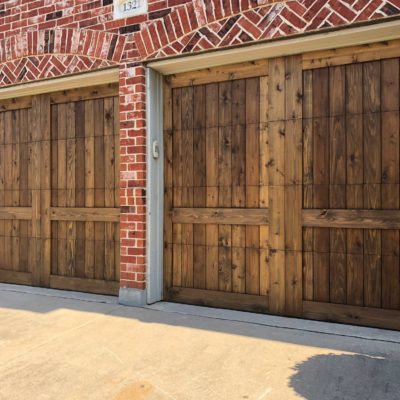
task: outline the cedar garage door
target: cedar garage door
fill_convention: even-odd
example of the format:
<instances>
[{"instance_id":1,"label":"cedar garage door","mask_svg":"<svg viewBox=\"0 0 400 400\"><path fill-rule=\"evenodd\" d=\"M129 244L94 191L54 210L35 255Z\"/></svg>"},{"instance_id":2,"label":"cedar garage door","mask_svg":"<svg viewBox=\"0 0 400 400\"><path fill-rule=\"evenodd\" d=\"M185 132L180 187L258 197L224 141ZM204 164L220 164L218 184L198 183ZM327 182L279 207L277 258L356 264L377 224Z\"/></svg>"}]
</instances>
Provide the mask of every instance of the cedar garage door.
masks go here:
<instances>
[{"instance_id":1,"label":"cedar garage door","mask_svg":"<svg viewBox=\"0 0 400 400\"><path fill-rule=\"evenodd\" d=\"M117 84L41 95L0 102L0 281L4 282L100 293L117 294L119 285L119 196L118 190L119 110Z\"/></svg>"},{"instance_id":2,"label":"cedar garage door","mask_svg":"<svg viewBox=\"0 0 400 400\"><path fill-rule=\"evenodd\" d=\"M166 77L164 122L165 170L164 274L165 298L172 301L400 329L400 286L399 263L400 230L399 64L400 44L395 42L266 60Z\"/></svg>"}]
</instances>

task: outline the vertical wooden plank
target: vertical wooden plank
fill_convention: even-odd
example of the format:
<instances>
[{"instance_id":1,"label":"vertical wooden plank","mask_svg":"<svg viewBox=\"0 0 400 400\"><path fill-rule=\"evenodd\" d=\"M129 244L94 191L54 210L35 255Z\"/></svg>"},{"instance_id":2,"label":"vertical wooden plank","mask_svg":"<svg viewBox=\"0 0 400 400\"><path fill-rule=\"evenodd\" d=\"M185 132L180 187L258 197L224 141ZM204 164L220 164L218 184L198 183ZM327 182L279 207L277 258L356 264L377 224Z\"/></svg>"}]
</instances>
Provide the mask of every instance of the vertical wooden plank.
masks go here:
<instances>
[{"instance_id":1,"label":"vertical wooden plank","mask_svg":"<svg viewBox=\"0 0 400 400\"><path fill-rule=\"evenodd\" d=\"M115 173L114 163L115 163L114 119L114 101L112 97L104 99L104 142L105 180L104 184L105 188L105 207L115 207L114 197ZM105 249L104 280L115 280L115 223L105 223Z\"/></svg>"},{"instance_id":2,"label":"vertical wooden plank","mask_svg":"<svg viewBox=\"0 0 400 400\"><path fill-rule=\"evenodd\" d=\"M94 122L94 189L95 196L94 201L94 207L105 207L105 190L104 186L105 182L105 161L104 138L104 99L97 99L94 103L94 113L95 117ZM105 222L95 222L94 226L95 252L95 271L94 271L96 279L104 279L105 273Z\"/></svg>"},{"instance_id":3,"label":"vertical wooden plank","mask_svg":"<svg viewBox=\"0 0 400 400\"><path fill-rule=\"evenodd\" d=\"M312 114L313 110L312 103L313 84L312 80L313 72L311 70L303 72L303 180L303 208L308 209L313 208L313 125ZM313 279L313 228L303 228L303 300L313 301L313 288L314 284Z\"/></svg>"},{"instance_id":4,"label":"vertical wooden plank","mask_svg":"<svg viewBox=\"0 0 400 400\"><path fill-rule=\"evenodd\" d=\"M232 207L243 208L246 204L246 81L243 79L232 82L232 178ZM242 225L232 225L232 292L237 293L246 293L246 251L245 247L246 239L246 227Z\"/></svg>"},{"instance_id":5,"label":"vertical wooden plank","mask_svg":"<svg viewBox=\"0 0 400 400\"><path fill-rule=\"evenodd\" d=\"M206 132L205 128L206 112L206 97L205 86L202 85L194 87L193 92L193 128L193 182L194 186L193 203L194 207L206 207ZM195 224L193 228L193 274L194 288L202 289L206 289L206 226L203 224Z\"/></svg>"},{"instance_id":6,"label":"vertical wooden plank","mask_svg":"<svg viewBox=\"0 0 400 400\"><path fill-rule=\"evenodd\" d=\"M363 119L362 114L363 108L362 83L363 79L362 64L346 65L346 153L347 162L346 169L347 180L346 191L346 208L363 209L363 176L364 166L363 147L359 145L363 142ZM364 280L363 259L364 237L362 229L348 229L347 232L347 304L361 306L364 304Z\"/></svg>"},{"instance_id":7,"label":"vertical wooden plank","mask_svg":"<svg viewBox=\"0 0 400 400\"><path fill-rule=\"evenodd\" d=\"M46 94L40 96L39 100L40 104L41 154L40 184L41 194L40 202L41 208L41 229L40 233L41 239L41 263L40 286L49 287L51 268L51 222L50 217L51 195L51 119L50 96Z\"/></svg>"},{"instance_id":8,"label":"vertical wooden plank","mask_svg":"<svg viewBox=\"0 0 400 400\"><path fill-rule=\"evenodd\" d=\"M329 73L329 101L330 127L329 131L330 137L330 192L329 207L335 209L346 208L346 143L345 120L345 66L331 67ZM346 255L346 229L330 229L330 302L335 303L346 303L347 270Z\"/></svg>"},{"instance_id":9,"label":"vertical wooden plank","mask_svg":"<svg viewBox=\"0 0 400 400\"><path fill-rule=\"evenodd\" d=\"M232 84L232 207L243 208L246 204L246 107L246 80L234 80ZM246 251L245 247L246 235L246 228L242 225L232 225L232 291L236 293L246 293Z\"/></svg>"},{"instance_id":10,"label":"vertical wooden plank","mask_svg":"<svg viewBox=\"0 0 400 400\"><path fill-rule=\"evenodd\" d=\"M12 206L12 172L12 155L12 112L8 110L5 115L4 158L4 165L8 173L5 174L4 185L5 192L4 193L4 206ZM12 269L12 241L11 234L13 225L11 220L6 220L4 223L4 230L5 234L4 241L5 256L4 263L5 269ZM31 256L36 261L36 252ZM34 152L33 145L32 146L32 153ZM36 156L34 161L37 161ZM33 250L35 250L34 246Z\"/></svg>"},{"instance_id":11,"label":"vertical wooden plank","mask_svg":"<svg viewBox=\"0 0 400 400\"><path fill-rule=\"evenodd\" d=\"M32 132L31 155L31 165L32 171L37 171L32 176L31 184L32 190L32 226L31 230L32 238L32 284L39 287L41 278L41 263L42 259L41 254L41 242L40 238L41 230L41 195L40 191L41 179L40 175L42 159L41 158L41 154L40 141L42 136L41 127L41 110L40 97L36 96L32 101L32 111L31 116Z\"/></svg>"},{"instance_id":12,"label":"vertical wooden plank","mask_svg":"<svg viewBox=\"0 0 400 400\"><path fill-rule=\"evenodd\" d=\"M19 181L20 201L20 207L27 207L31 206L28 188L28 128L29 124L28 119L28 109L20 109L20 129L19 133L20 149L20 177ZM29 271L28 252L29 247L28 234L28 221L20 221L20 263L19 267L21 271L27 272Z\"/></svg>"},{"instance_id":13,"label":"vertical wooden plank","mask_svg":"<svg viewBox=\"0 0 400 400\"><path fill-rule=\"evenodd\" d=\"M66 163L66 207L75 207L76 172L76 148L75 125L75 106L72 102L66 104ZM67 240L66 242L67 248L66 260L67 276L75 276L76 246L75 247L76 235L76 221L67 221Z\"/></svg>"},{"instance_id":14,"label":"vertical wooden plank","mask_svg":"<svg viewBox=\"0 0 400 400\"><path fill-rule=\"evenodd\" d=\"M0 115L0 207L5 207L5 173L6 169L5 158L5 147L4 143L5 135L5 112L1 112ZM0 219L0 269L6 269L6 260L5 237L5 221Z\"/></svg>"},{"instance_id":15,"label":"vertical wooden plank","mask_svg":"<svg viewBox=\"0 0 400 400\"><path fill-rule=\"evenodd\" d=\"M29 162L28 147L28 128L29 124L28 117L28 109L20 109L20 130L19 134L20 140L20 177L19 181L20 199L20 206L25 207L30 207L31 205L30 197L28 187L28 171L29 167L28 162ZM28 233L29 221L20 221L20 271L29 272L29 246Z\"/></svg>"},{"instance_id":16,"label":"vertical wooden plank","mask_svg":"<svg viewBox=\"0 0 400 400\"><path fill-rule=\"evenodd\" d=\"M302 85L302 56L293 56L285 58L285 101L286 105L285 142L285 216L284 214L286 263L285 268L285 309L287 314L292 315L300 315L302 311L302 232L301 220L302 200Z\"/></svg>"},{"instance_id":17,"label":"vertical wooden plank","mask_svg":"<svg viewBox=\"0 0 400 400\"><path fill-rule=\"evenodd\" d=\"M81 208L85 207L85 101L80 101L75 103L75 126L76 146L75 171L76 169L75 178L75 206ZM85 222L76 222L76 248L75 255L76 253L75 268L75 276L81 278L85 278Z\"/></svg>"},{"instance_id":18,"label":"vertical wooden plank","mask_svg":"<svg viewBox=\"0 0 400 400\"><path fill-rule=\"evenodd\" d=\"M182 109L181 111L182 125L182 206L187 207L193 207L193 87L182 88ZM193 224L183 224L182 229L182 283L184 287L193 287Z\"/></svg>"},{"instance_id":19,"label":"vertical wooden plank","mask_svg":"<svg viewBox=\"0 0 400 400\"><path fill-rule=\"evenodd\" d=\"M50 110L51 114L51 207L58 207L58 105L52 105ZM58 221L51 221L51 275L57 275L58 267Z\"/></svg>"},{"instance_id":20,"label":"vertical wooden plank","mask_svg":"<svg viewBox=\"0 0 400 400\"><path fill-rule=\"evenodd\" d=\"M95 183L94 178L95 166L94 162L95 156L94 141L95 117L94 100L87 100L85 103L85 207L91 208L94 207L94 191ZM85 277L90 278L94 278L95 265L94 228L94 222L85 222Z\"/></svg>"},{"instance_id":21,"label":"vertical wooden plank","mask_svg":"<svg viewBox=\"0 0 400 400\"><path fill-rule=\"evenodd\" d=\"M382 209L399 209L400 204L399 187L400 178L399 175L399 135L400 131L399 120L399 59L391 59L381 61L381 77L382 87L381 91L382 113L382 188ZM399 309L400 303L399 242L400 238L398 230L382 230L382 308Z\"/></svg>"},{"instance_id":22,"label":"vertical wooden plank","mask_svg":"<svg viewBox=\"0 0 400 400\"><path fill-rule=\"evenodd\" d=\"M14 110L12 113L12 164L10 172L12 177L12 207L19 207L20 201L19 181L20 177L20 145L19 141L20 131L20 110ZM12 222L11 238L12 268L15 272L19 270L20 260L20 221L14 219Z\"/></svg>"},{"instance_id":23,"label":"vertical wooden plank","mask_svg":"<svg viewBox=\"0 0 400 400\"><path fill-rule=\"evenodd\" d=\"M58 196L58 207L67 207L67 193L66 188L67 182L67 104L60 104L58 107L58 133L57 144L58 148L57 152L58 156L58 166L57 170L58 176L57 180ZM60 221L57 223L58 227L58 269L57 274L63 276L67 276L67 222Z\"/></svg>"},{"instance_id":24,"label":"vertical wooden plank","mask_svg":"<svg viewBox=\"0 0 400 400\"><path fill-rule=\"evenodd\" d=\"M268 162L269 198L269 212L270 220L269 233L270 255L270 290L269 307L271 312L279 314L285 312L285 248L284 216L285 214L284 198L285 150L284 152L285 140L285 62L283 58L277 58L269 61L268 67L269 73L268 96L268 103L269 107L268 118L269 157Z\"/></svg>"},{"instance_id":25,"label":"vertical wooden plank","mask_svg":"<svg viewBox=\"0 0 400 400\"><path fill-rule=\"evenodd\" d=\"M182 122L181 118L182 110L182 92L180 88L173 90L172 101L173 99L173 165L173 207L182 207L182 194L183 180L182 153ZM173 286L182 286L182 224L173 224L173 276L172 278Z\"/></svg>"},{"instance_id":26,"label":"vertical wooden plank","mask_svg":"<svg viewBox=\"0 0 400 400\"><path fill-rule=\"evenodd\" d=\"M219 188L218 207L231 207L232 191L231 159L232 155L231 148L231 119L232 103L231 82L224 82L219 84L219 116L218 167L218 182ZM231 291L232 285L232 254L231 250L232 246L232 230L230 225L219 225L219 281L219 290L226 291Z\"/></svg>"},{"instance_id":27,"label":"vertical wooden plank","mask_svg":"<svg viewBox=\"0 0 400 400\"><path fill-rule=\"evenodd\" d=\"M173 262L172 246L173 244L173 226L171 216L173 197L173 133L172 116L173 112L172 105L172 90L167 80L164 80L163 92L164 96L163 110L164 136L163 134L164 146L164 254L163 258L164 270L164 296L168 293L168 289L172 286Z\"/></svg>"},{"instance_id":28,"label":"vertical wooden plank","mask_svg":"<svg viewBox=\"0 0 400 400\"><path fill-rule=\"evenodd\" d=\"M269 155L268 132L268 87L269 81L268 76L260 77L260 103L259 107L260 117L260 176L259 185L260 183L259 199L259 207L267 209L269 200L268 194L269 190L268 173L268 159ZM268 248L269 226L267 225L259 226L260 238L260 294L269 297L270 284L269 265L269 252Z\"/></svg>"},{"instance_id":29,"label":"vertical wooden plank","mask_svg":"<svg viewBox=\"0 0 400 400\"><path fill-rule=\"evenodd\" d=\"M328 116L329 114L329 72L327 68L313 70L313 141L314 151L313 158L314 162L313 175L314 182L313 191L313 198L314 208L329 208L329 202L329 132ZM313 256L314 276L314 301L329 301L329 229L325 228L314 228Z\"/></svg>"},{"instance_id":30,"label":"vertical wooden plank","mask_svg":"<svg viewBox=\"0 0 400 400\"><path fill-rule=\"evenodd\" d=\"M206 138L206 175L207 197L207 207L218 207L218 119L219 111L219 96L218 84L208 84L206 87L206 129L207 133ZM210 290L218 290L219 279L218 276L218 225L212 224L207 224L206 229L206 288Z\"/></svg>"},{"instance_id":31,"label":"vertical wooden plank","mask_svg":"<svg viewBox=\"0 0 400 400\"><path fill-rule=\"evenodd\" d=\"M35 127L33 123L35 112L33 105L31 108L27 109L27 143L28 141L27 147L28 157L27 155L28 175L28 187L29 205L33 208L33 181L34 177L33 168L33 146L32 146L34 134ZM28 254L28 271L32 273L32 278L35 268L34 263L35 259L36 245L35 241L33 238L33 220L28 221L27 228L28 246L26 250Z\"/></svg>"},{"instance_id":32,"label":"vertical wooden plank","mask_svg":"<svg viewBox=\"0 0 400 400\"><path fill-rule=\"evenodd\" d=\"M246 79L246 208L259 208L260 188L260 129L259 125L260 119L260 82L259 78ZM246 226L246 293L259 295L260 291L260 230L259 226Z\"/></svg>"},{"instance_id":33,"label":"vertical wooden plank","mask_svg":"<svg viewBox=\"0 0 400 400\"><path fill-rule=\"evenodd\" d=\"M381 168L382 164L381 155L381 146L380 101L381 97L380 86L381 79L380 62L369 62L363 64L363 107L364 114L363 118L364 134L364 208L371 209L379 209L381 206ZM381 259L381 234L379 230L364 230L364 305L371 307L381 307L381 284L382 280Z\"/></svg>"}]
</instances>

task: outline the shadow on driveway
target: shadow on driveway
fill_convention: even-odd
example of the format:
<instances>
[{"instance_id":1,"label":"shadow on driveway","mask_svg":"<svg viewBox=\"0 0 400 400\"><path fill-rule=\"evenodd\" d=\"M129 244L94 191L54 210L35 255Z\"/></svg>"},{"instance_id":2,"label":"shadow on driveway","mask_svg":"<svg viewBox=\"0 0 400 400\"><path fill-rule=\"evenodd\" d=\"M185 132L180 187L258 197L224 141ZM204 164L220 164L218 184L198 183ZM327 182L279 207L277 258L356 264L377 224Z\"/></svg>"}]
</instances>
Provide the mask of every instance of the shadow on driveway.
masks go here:
<instances>
[{"instance_id":1,"label":"shadow on driveway","mask_svg":"<svg viewBox=\"0 0 400 400\"><path fill-rule=\"evenodd\" d=\"M182 313L171 312L147 308L130 307L119 305L117 297L86 294L39 288L27 288L32 292L23 292L24 287L14 287L14 290L10 290L11 285L0 285L0 309L12 309L42 314L48 314L63 309L89 314L94 314L139 321L146 324L157 324L223 333L306 346L332 349L347 352L354 352L354 343L365 341L351 334L339 335L329 331L323 333L314 330L313 325L310 325L310 329L280 327L253 323L242 323L241 321L207 317ZM392 354L400 363L400 345L398 341L400 336L397 332L393 332L396 336L396 343L389 340L371 340L369 349L374 348L375 352L367 352L370 356L374 357L378 348L382 347L394 349ZM347 331L354 329L386 332L370 328L348 326ZM310 324L322 324L317 321L304 321ZM346 332L346 325L343 326ZM400 400L400 393L397 399ZM384 332L381 336L385 336Z\"/></svg>"},{"instance_id":2,"label":"shadow on driveway","mask_svg":"<svg viewBox=\"0 0 400 400\"><path fill-rule=\"evenodd\" d=\"M293 319L290 327L270 326L256 322L245 323L238 320L220 318L222 311L207 316L195 315L177 311L171 312L156 309L126 307L118 305L115 298L87 297L77 294L27 288L31 293L0 287L0 399L14 400L39 399L44 387L47 398L60 400L67 399L115 400L130 399L162 399L261 400L400 400L400 344L391 340L362 338L349 335L368 332L364 328L344 327L339 331L335 324L324 324L324 334L308 330L322 323L306 323ZM377 337L385 338L389 333L383 330ZM8 393L19 394L10 397ZM155 388L156 394L149 393Z\"/></svg>"},{"instance_id":3,"label":"shadow on driveway","mask_svg":"<svg viewBox=\"0 0 400 400\"><path fill-rule=\"evenodd\" d=\"M291 376L289 385L303 398L309 400L400 400L400 366L399 362L385 357L360 355L361 354L347 355L328 354L314 356L294 366L295 373Z\"/></svg>"}]
</instances>

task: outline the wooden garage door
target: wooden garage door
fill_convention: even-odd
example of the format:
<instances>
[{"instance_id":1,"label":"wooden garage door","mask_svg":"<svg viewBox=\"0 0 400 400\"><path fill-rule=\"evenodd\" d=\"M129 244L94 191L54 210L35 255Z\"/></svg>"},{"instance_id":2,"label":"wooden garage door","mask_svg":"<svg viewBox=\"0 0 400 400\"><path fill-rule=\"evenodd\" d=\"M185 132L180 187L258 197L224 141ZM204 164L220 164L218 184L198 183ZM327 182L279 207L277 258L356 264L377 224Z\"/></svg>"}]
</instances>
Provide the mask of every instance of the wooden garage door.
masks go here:
<instances>
[{"instance_id":1,"label":"wooden garage door","mask_svg":"<svg viewBox=\"0 0 400 400\"><path fill-rule=\"evenodd\" d=\"M268 224L271 208L284 201L285 179L281 169L285 157L283 143L286 120L284 85L286 72L290 75L290 84L301 84L301 69L293 70L296 63L300 66L299 58L294 57L287 60L263 61L246 65L182 75L170 78L166 86L165 112L165 295L168 300L246 310L266 312L272 309L279 312L280 304L276 299L286 295L284 289L276 280L282 272L278 265L285 257L283 230L270 235ZM288 122L288 127L301 141L301 104L297 100L291 109L293 121ZM287 193L287 201L295 201L296 189ZM272 145L279 155L271 161L270 149ZM278 100L273 108L267 105L275 95ZM291 186L296 176L288 176L288 182ZM269 130L274 132L274 143L269 138ZM294 250L295 243L288 243L288 249ZM279 210L280 223L284 224L283 215ZM295 289L290 296L299 296ZM277 297L268 296L272 291ZM292 215L287 213L288 223ZM297 201L301 197L298 190ZM274 249L269 248L274 242ZM297 258L301 260L301 252Z\"/></svg>"},{"instance_id":2,"label":"wooden garage door","mask_svg":"<svg viewBox=\"0 0 400 400\"><path fill-rule=\"evenodd\" d=\"M118 168L119 122L118 90L115 84L87 89L73 90L0 102L0 281L91 292L117 294L119 277L119 196L118 192L119 172Z\"/></svg>"},{"instance_id":3,"label":"wooden garage door","mask_svg":"<svg viewBox=\"0 0 400 400\"><path fill-rule=\"evenodd\" d=\"M400 274L399 270L400 222L399 67L400 41L273 59L170 76L165 81L165 193L164 252L165 298L173 301L400 329Z\"/></svg>"},{"instance_id":4,"label":"wooden garage door","mask_svg":"<svg viewBox=\"0 0 400 400\"><path fill-rule=\"evenodd\" d=\"M347 315L372 324L377 315L383 321L381 325L399 327L400 293L399 252L400 241L399 140L399 57L377 61L312 69L304 72L304 170L303 181L304 223L306 227L303 232L304 264L304 282L303 293L305 314L313 317L334 319L345 322L352 320Z\"/></svg>"}]
</instances>

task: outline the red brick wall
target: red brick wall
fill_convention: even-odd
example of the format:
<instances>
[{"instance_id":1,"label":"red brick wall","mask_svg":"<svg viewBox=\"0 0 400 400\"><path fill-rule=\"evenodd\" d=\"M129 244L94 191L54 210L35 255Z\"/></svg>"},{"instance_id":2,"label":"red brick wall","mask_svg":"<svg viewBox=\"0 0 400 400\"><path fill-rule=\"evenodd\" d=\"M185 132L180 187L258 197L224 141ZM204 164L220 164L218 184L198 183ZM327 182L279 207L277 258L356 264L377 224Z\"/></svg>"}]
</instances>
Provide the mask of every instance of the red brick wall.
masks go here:
<instances>
[{"instance_id":1,"label":"red brick wall","mask_svg":"<svg viewBox=\"0 0 400 400\"><path fill-rule=\"evenodd\" d=\"M269 39L400 15L400 0L297 0L282 2L263 0L149 0L149 14L113 21L112 0L3 0L0 6L0 86L65 75L71 73L94 70L115 65L120 66L121 151L121 287L145 288L146 142L145 70L140 61L150 59L246 44Z\"/></svg>"}]
</instances>

